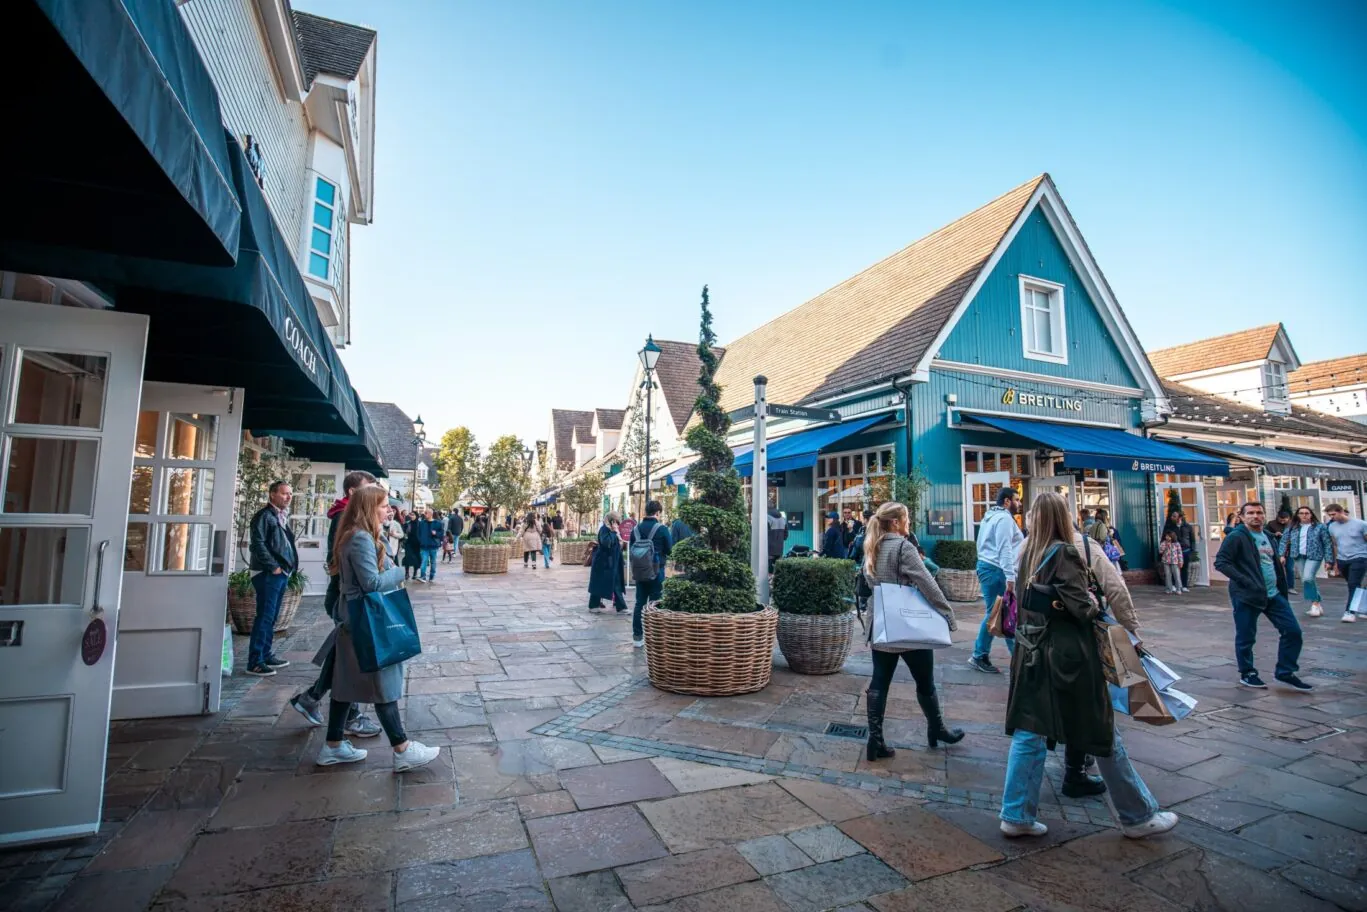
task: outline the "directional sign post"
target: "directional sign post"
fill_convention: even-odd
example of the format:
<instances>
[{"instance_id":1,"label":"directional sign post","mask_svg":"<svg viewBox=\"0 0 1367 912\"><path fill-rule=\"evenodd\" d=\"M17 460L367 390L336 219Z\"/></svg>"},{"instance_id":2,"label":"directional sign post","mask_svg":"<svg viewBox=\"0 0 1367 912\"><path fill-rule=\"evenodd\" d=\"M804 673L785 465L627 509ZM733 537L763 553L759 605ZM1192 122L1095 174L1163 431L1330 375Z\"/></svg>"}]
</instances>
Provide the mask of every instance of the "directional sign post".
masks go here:
<instances>
[{"instance_id":1,"label":"directional sign post","mask_svg":"<svg viewBox=\"0 0 1367 912\"><path fill-rule=\"evenodd\" d=\"M769 603L767 488L767 451L765 426L768 409L766 402L766 392L767 380L762 374L754 378L755 401L753 407L754 425L753 429L752 496L752 569L756 582L758 604L765 605Z\"/></svg>"},{"instance_id":2,"label":"directional sign post","mask_svg":"<svg viewBox=\"0 0 1367 912\"><path fill-rule=\"evenodd\" d=\"M767 416L777 418L793 418L812 421L825 421L838 422L842 419L840 413L834 410L784 405L768 404L767 409Z\"/></svg>"}]
</instances>

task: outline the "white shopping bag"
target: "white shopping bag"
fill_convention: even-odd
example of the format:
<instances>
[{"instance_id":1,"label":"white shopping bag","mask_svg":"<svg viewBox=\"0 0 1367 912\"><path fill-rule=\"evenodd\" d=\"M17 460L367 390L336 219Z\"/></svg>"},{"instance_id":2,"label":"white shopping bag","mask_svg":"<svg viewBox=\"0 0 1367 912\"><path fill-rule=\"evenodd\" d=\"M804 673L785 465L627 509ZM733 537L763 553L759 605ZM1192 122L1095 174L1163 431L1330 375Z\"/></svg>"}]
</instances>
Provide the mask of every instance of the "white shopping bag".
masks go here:
<instances>
[{"instance_id":1,"label":"white shopping bag","mask_svg":"<svg viewBox=\"0 0 1367 912\"><path fill-rule=\"evenodd\" d=\"M1359 588L1354 591L1348 610L1357 615L1367 615L1367 588Z\"/></svg>"},{"instance_id":2,"label":"white shopping bag","mask_svg":"<svg viewBox=\"0 0 1367 912\"><path fill-rule=\"evenodd\" d=\"M225 624L221 652L221 674L230 676L233 671L233 652L232 629L230 625Z\"/></svg>"},{"instance_id":3,"label":"white shopping bag","mask_svg":"<svg viewBox=\"0 0 1367 912\"><path fill-rule=\"evenodd\" d=\"M887 651L903 651L913 649L940 649L951 645L949 625L945 618L933 608L916 588L889 583L880 583L874 587L873 609L870 642L873 649Z\"/></svg>"},{"instance_id":4,"label":"white shopping bag","mask_svg":"<svg viewBox=\"0 0 1367 912\"><path fill-rule=\"evenodd\" d=\"M1163 662L1150 655L1145 655L1140 659L1143 666L1155 688L1161 693L1182 678Z\"/></svg>"}]
</instances>

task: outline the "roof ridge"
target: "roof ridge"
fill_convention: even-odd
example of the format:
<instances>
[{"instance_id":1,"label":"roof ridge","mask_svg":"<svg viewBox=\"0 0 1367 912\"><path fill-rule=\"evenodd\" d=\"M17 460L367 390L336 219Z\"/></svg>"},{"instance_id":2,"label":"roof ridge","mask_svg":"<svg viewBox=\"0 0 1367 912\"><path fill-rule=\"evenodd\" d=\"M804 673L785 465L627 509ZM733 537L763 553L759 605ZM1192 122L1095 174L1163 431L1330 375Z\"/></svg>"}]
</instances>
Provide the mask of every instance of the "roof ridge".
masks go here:
<instances>
[{"instance_id":1,"label":"roof ridge","mask_svg":"<svg viewBox=\"0 0 1367 912\"><path fill-rule=\"evenodd\" d=\"M296 15L306 16L313 19L324 21L360 31L365 31L374 36L378 36L378 30L372 27L349 22L291 7L291 12Z\"/></svg>"},{"instance_id":2,"label":"roof ridge","mask_svg":"<svg viewBox=\"0 0 1367 912\"><path fill-rule=\"evenodd\" d=\"M1280 321L1273 323L1263 324L1199 339L1177 344L1147 352L1151 357L1162 353L1203 343L1211 343L1230 338L1265 330L1277 330L1284 329L1284 324Z\"/></svg>"}]
</instances>

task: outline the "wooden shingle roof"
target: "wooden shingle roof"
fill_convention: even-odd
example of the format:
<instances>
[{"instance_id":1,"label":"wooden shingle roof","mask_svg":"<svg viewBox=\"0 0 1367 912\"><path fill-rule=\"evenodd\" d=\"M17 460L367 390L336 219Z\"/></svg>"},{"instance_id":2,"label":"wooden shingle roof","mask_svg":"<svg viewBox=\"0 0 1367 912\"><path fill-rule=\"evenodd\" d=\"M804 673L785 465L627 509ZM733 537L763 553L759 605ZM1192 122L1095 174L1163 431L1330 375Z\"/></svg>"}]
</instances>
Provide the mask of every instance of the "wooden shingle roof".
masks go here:
<instances>
[{"instance_id":1,"label":"wooden shingle roof","mask_svg":"<svg viewBox=\"0 0 1367 912\"><path fill-rule=\"evenodd\" d=\"M1163 381L1163 389L1173 408L1171 419L1206 422L1217 427L1233 427L1324 438L1331 440L1367 444L1367 426L1293 404L1290 415L1266 412L1259 408L1232 401L1177 382Z\"/></svg>"},{"instance_id":2,"label":"wooden shingle roof","mask_svg":"<svg viewBox=\"0 0 1367 912\"><path fill-rule=\"evenodd\" d=\"M375 30L291 9L306 86L311 86L320 72L330 73L351 80L357 76L376 37Z\"/></svg>"},{"instance_id":3,"label":"wooden shingle roof","mask_svg":"<svg viewBox=\"0 0 1367 912\"><path fill-rule=\"evenodd\" d=\"M1359 354L1309 363L1290 373L1288 379L1289 390L1292 394L1316 391L1330 391L1367 383L1367 353Z\"/></svg>"},{"instance_id":4,"label":"wooden shingle roof","mask_svg":"<svg viewBox=\"0 0 1367 912\"><path fill-rule=\"evenodd\" d=\"M624 421L625 409L611 409L599 408L595 410L598 423L600 429L607 431L620 430Z\"/></svg>"},{"instance_id":5,"label":"wooden shingle roof","mask_svg":"<svg viewBox=\"0 0 1367 912\"><path fill-rule=\"evenodd\" d=\"M575 457L573 446L573 436L576 427L588 428L592 423L594 415L593 411L558 409L552 409L552 430L557 468L563 471L574 469Z\"/></svg>"},{"instance_id":6,"label":"wooden shingle roof","mask_svg":"<svg viewBox=\"0 0 1367 912\"><path fill-rule=\"evenodd\" d=\"M1275 323L1149 352L1150 362L1159 376L1165 378L1207 369L1266 359L1271 351L1282 325Z\"/></svg>"},{"instance_id":7,"label":"wooden shingle roof","mask_svg":"<svg viewBox=\"0 0 1367 912\"><path fill-rule=\"evenodd\" d=\"M416 466L416 448L414 444L413 419L394 403L364 401L363 405L383 451L387 468L391 470L412 471Z\"/></svg>"},{"instance_id":8,"label":"wooden shingle roof","mask_svg":"<svg viewBox=\"0 0 1367 912\"><path fill-rule=\"evenodd\" d=\"M768 379L767 397L774 403L797 404L880 379L893 372L909 373L925 354L1041 183L1049 179L1047 173L1034 178L729 344L717 378L723 388L722 407L730 411L752 399L752 378L762 372Z\"/></svg>"}]
</instances>

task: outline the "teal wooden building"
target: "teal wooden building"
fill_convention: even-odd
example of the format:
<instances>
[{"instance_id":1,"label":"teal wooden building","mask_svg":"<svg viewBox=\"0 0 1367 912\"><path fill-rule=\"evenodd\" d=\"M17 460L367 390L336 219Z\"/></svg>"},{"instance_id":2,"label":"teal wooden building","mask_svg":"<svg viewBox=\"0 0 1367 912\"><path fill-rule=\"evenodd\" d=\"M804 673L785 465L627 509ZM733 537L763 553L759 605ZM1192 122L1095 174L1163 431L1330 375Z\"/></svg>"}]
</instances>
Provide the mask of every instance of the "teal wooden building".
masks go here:
<instances>
[{"instance_id":1,"label":"teal wooden building","mask_svg":"<svg viewBox=\"0 0 1367 912\"><path fill-rule=\"evenodd\" d=\"M726 346L719 376L727 411L752 402L754 376L766 375L770 403L817 405L840 412L842 421L824 426L770 420L769 497L789 518L789 544L819 545L824 514L886 499L891 475L917 467L929 477L928 504L914 522L924 538L971 539L997 488L1009 483L1030 498L1042 490L1057 490L1081 507L1108 509L1134 569L1152 566L1161 514L1160 485L1169 479L1227 475L1228 463L1148 436L1170 411L1162 386L1051 178L1046 174L1027 182ZM737 424L732 441L741 453L752 432L746 423ZM747 455L737 465L748 475Z\"/></svg>"}]
</instances>

